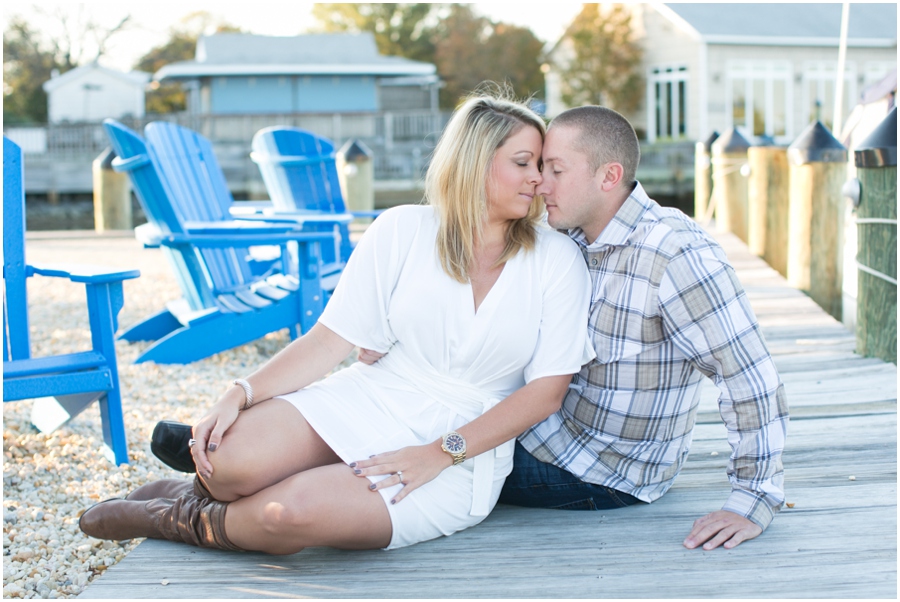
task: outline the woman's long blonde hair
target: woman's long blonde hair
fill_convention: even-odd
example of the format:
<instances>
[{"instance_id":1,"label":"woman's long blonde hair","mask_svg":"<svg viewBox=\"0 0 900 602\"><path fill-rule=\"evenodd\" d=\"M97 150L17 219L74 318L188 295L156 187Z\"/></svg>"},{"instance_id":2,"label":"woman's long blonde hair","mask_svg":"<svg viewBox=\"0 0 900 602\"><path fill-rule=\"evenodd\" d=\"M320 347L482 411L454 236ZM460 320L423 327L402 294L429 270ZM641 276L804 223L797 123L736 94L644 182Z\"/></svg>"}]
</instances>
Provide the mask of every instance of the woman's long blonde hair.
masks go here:
<instances>
[{"instance_id":1,"label":"woman's long blonde hair","mask_svg":"<svg viewBox=\"0 0 900 602\"><path fill-rule=\"evenodd\" d=\"M525 106L516 102L488 95L477 95L469 98L455 111L436 146L425 180L425 200L439 210L440 224L437 240L437 252L444 270L449 276L462 283L467 283L474 258L475 241L481 236L488 211L486 189L492 162L497 149L524 127L534 127L540 132L542 141L546 130L543 120ZM514 256L522 249L529 250L534 247L537 234L536 228L543 211L542 200L536 196L526 217L513 221L507 231L505 249L495 265L500 265Z\"/></svg>"}]
</instances>

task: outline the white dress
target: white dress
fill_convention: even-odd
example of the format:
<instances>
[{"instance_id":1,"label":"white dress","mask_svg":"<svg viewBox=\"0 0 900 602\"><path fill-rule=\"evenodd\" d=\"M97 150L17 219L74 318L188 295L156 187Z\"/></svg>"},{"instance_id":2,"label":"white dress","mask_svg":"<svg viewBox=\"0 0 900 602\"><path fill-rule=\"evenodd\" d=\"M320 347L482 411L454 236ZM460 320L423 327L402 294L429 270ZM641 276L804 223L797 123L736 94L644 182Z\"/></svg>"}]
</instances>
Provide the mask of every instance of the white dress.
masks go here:
<instances>
[{"instance_id":1,"label":"white dress","mask_svg":"<svg viewBox=\"0 0 900 602\"><path fill-rule=\"evenodd\" d=\"M591 282L582 256L573 241L552 229L540 228L536 248L510 259L476 313L471 285L456 282L441 269L435 247L439 216L432 206L400 206L384 212L368 229L344 270L340 282L319 321L352 344L388 354L371 367L358 362L300 391L280 396L295 405L325 442L346 462L362 460L374 454L433 442L445 433L463 426L533 379L576 372L595 356L586 331ZM388 550L449 534L481 522L495 505L506 476L511 472L513 440L447 470L394 505L389 504L399 485L380 490L391 517L393 533Z\"/></svg>"}]
</instances>

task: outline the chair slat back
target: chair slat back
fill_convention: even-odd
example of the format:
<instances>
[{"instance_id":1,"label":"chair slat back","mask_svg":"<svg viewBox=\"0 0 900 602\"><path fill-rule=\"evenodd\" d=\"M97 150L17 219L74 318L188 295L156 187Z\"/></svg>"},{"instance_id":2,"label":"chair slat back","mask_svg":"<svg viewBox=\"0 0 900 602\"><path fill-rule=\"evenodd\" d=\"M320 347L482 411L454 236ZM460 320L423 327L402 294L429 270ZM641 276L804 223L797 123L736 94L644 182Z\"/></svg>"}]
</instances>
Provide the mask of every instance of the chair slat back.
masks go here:
<instances>
[{"instance_id":1,"label":"chair slat back","mask_svg":"<svg viewBox=\"0 0 900 602\"><path fill-rule=\"evenodd\" d=\"M307 209L341 214L346 211L335 162L334 145L329 140L302 129L284 126L263 128L253 137L252 146L254 157L273 202L277 208L285 210ZM303 157L309 161L281 161L286 157L294 158Z\"/></svg>"},{"instance_id":2,"label":"chair slat back","mask_svg":"<svg viewBox=\"0 0 900 602\"><path fill-rule=\"evenodd\" d=\"M223 173L213 152L211 143L199 133L175 124L164 122L152 122L145 127L145 135L150 148L150 155L171 191L171 201L185 220L214 222L232 220L227 210L233 201ZM223 249L202 249L200 252L204 258L215 291L227 291L253 281L254 277L248 263L249 249L238 247Z\"/></svg>"},{"instance_id":3,"label":"chair slat back","mask_svg":"<svg viewBox=\"0 0 900 602\"><path fill-rule=\"evenodd\" d=\"M29 324L27 306L27 271L25 259L25 221L22 154L20 147L4 136L3 143L3 249L4 257L3 274L4 282L3 333L3 361L28 359L30 355Z\"/></svg>"},{"instance_id":4,"label":"chair slat back","mask_svg":"<svg viewBox=\"0 0 900 602\"><path fill-rule=\"evenodd\" d=\"M127 172L138 199L149 221L163 233L184 233L183 218L169 199L173 196L166 182L161 179L145 142L136 132L113 120L107 118L103 125L117 156L113 167ZM184 297L192 310L198 310L216 305L204 263L204 258L193 248L175 249L163 246L163 252L172 265Z\"/></svg>"}]
</instances>

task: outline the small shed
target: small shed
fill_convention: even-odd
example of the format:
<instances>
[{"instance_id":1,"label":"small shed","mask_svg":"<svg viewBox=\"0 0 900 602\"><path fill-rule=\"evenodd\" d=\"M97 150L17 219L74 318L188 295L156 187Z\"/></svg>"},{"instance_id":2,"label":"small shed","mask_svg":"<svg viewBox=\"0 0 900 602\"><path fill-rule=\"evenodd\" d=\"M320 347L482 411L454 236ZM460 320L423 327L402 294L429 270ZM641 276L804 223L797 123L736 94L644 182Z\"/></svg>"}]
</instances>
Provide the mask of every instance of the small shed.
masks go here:
<instances>
[{"instance_id":1,"label":"small shed","mask_svg":"<svg viewBox=\"0 0 900 602\"><path fill-rule=\"evenodd\" d=\"M393 56L379 55L372 33L355 34L313 34L283 37L228 33L202 37L198 42L194 60L174 63L164 66L153 77L159 81L181 81L188 89L189 112L205 114L328 113L359 113L398 110L437 110L437 94L439 82L434 65Z\"/></svg>"},{"instance_id":2,"label":"small shed","mask_svg":"<svg viewBox=\"0 0 900 602\"><path fill-rule=\"evenodd\" d=\"M151 78L151 74L139 71L123 72L108 68L94 62L71 70L61 75L57 74L42 85L48 97L48 118L50 123L77 122L97 122L106 118L141 117L145 112L145 88Z\"/></svg>"}]
</instances>

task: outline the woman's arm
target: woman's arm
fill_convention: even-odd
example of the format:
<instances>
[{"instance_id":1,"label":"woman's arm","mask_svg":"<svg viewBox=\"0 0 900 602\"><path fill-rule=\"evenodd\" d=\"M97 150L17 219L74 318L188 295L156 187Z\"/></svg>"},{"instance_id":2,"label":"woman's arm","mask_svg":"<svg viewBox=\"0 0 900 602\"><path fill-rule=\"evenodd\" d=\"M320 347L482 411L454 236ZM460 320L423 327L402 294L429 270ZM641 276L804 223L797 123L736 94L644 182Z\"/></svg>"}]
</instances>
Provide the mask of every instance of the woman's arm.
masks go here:
<instances>
[{"instance_id":1,"label":"woman's arm","mask_svg":"<svg viewBox=\"0 0 900 602\"><path fill-rule=\"evenodd\" d=\"M467 457L472 458L516 437L530 427L546 418L559 409L571 379L571 374L537 378L516 391L487 412L457 430L466 439ZM373 491L398 484L400 480L395 474L402 470L404 486L390 503L397 503L414 490L435 478L445 469L452 465L452 457L441 449L441 443L439 439L427 445L406 447L396 451L384 453L351 464L356 474L361 477L391 474L395 475L370 486Z\"/></svg>"},{"instance_id":2,"label":"woman's arm","mask_svg":"<svg viewBox=\"0 0 900 602\"><path fill-rule=\"evenodd\" d=\"M353 345L320 323L316 323L310 331L291 343L245 379L252 386L254 400L265 400L306 387L326 374L351 353ZM193 437L197 442L192 448L192 454L199 471L206 476L212 475L212 466L207 456L207 451L214 452L221 443L223 435L236 419L246 400L245 392L240 386L232 385L193 429Z\"/></svg>"}]
</instances>

